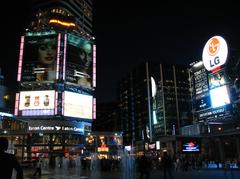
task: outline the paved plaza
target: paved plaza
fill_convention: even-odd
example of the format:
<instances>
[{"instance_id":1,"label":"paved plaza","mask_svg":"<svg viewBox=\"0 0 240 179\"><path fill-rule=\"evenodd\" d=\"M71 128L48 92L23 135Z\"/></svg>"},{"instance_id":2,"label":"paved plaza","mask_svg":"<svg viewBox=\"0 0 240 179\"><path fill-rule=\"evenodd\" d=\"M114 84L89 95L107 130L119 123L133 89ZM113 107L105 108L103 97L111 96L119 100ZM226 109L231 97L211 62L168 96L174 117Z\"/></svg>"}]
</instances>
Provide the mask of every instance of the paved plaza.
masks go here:
<instances>
[{"instance_id":1,"label":"paved plaza","mask_svg":"<svg viewBox=\"0 0 240 179\"><path fill-rule=\"evenodd\" d=\"M33 169L24 169L24 179L39 179L37 178L46 179L138 179L139 173L132 173L120 172L116 171L112 172L88 171L80 170L76 169L59 169L43 170L42 172L42 176L40 177L32 177ZM228 171L212 169L204 169L199 171L193 170L185 172L181 171L173 172L174 179L240 179L240 171L238 170L228 170ZM163 172L161 171L155 170L151 172L151 174L150 179L163 179Z\"/></svg>"}]
</instances>

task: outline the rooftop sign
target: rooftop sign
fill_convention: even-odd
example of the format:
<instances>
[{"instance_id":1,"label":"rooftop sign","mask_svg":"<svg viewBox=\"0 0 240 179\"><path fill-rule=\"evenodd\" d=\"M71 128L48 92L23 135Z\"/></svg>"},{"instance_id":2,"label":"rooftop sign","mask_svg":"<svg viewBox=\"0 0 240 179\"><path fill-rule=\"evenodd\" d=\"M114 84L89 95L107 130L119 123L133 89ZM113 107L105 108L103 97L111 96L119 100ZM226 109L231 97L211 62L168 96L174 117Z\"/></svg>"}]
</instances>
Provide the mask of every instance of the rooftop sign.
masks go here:
<instances>
[{"instance_id":1,"label":"rooftop sign","mask_svg":"<svg viewBox=\"0 0 240 179\"><path fill-rule=\"evenodd\" d=\"M204 47L202 57L204 66L208 71L212 71L217 68L218 68L224 64L226 63L228 52L228 47L226 41L220 36L214 36L208 40Z\"/></svg>"}]
</instances>

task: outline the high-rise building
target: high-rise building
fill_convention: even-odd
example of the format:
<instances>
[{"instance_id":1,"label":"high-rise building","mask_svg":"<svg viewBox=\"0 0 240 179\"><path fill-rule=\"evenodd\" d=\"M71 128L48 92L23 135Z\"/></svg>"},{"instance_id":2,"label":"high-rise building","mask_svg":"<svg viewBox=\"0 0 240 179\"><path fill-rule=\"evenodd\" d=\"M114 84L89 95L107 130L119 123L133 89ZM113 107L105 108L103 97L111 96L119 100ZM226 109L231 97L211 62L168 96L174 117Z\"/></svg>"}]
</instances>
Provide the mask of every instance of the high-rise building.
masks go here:
<instances>
[{"instance_id":1,"label":"high-rise building","mask_svg":"<svg viewBox=\"0 0 240 179\"><path fill-rule=\"evenodd\" d=\"M92 36L93 24L93 4L92 0L67 0L69 1L63 0L32 0L32 4L34 15L35 13L35 18L32 25L36 28L44 26L49 27L49 22L54 23L53 19L55 18L59 20L59 18L65 19L65 20L69 21L73 20L75 23L76 27L74 30L78 31L81 35Z\"/></svg>"},{"instance_id":2,"label":"high-rise building","mask_svg":"<svg viewBox=\"0 0 240 179\"><path fill-rule=\"evenodd\" d=\"M162 136L179 134L180 127L191 123L191 112L188 72L187 67L183 66L160 64L161 63L146 62L141 65L131 72L126 78L121 81L120 88L120 114L122 121L123 137L125 145L141 142L150 142L157 141Z\"/></svg>"},{"instance_id":3,"label":"high-rise building","mask_svg":"<svg viewBox=\"0 0 240 179\"><path fill-rule=\"evenodd\" d=\"M84 136L91 131L92 120L96 117L96 102L95 98L96 76L96 47L94 43L94 38L92 34L92 0L86 0L76 1L50 0L46 1L40 0L33 0L33 18L21 38L17 79L19 87L16 94L15 108L14 113L17 119L23 122L24 129L18 127L14 132L8 131L6 135L11 135L14 142L15 150L17 156L24 160L34 158L40 156L50 159L50 163L53 164L56 156L80 155L85 143ZM16 140L13 138L16 134Z\"/></svg>"},{"instance_id":4,"label":"high-rise building","mask_svg":"<svg viewBox=\"0 0 240 179\"><path fill-rule=\"evenodd\" d=\"M92 130L95 131L106 131L111 132L122 131L121 126L121 122L119 116L119 103L117 102L100 102L102 103L97 103L97 108L98 110L96 118L98 119L93 121Z\"/></svg>"}]
</instances>

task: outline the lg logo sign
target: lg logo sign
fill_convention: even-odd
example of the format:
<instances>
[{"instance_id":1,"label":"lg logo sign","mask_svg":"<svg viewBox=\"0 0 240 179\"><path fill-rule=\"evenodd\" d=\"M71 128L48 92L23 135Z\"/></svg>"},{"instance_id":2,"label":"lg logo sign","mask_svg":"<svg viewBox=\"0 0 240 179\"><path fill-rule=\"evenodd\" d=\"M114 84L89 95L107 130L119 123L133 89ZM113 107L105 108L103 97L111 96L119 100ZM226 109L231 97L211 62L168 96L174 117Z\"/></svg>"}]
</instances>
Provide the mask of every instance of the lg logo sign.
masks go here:
<instances>
[{"instance_id":1,"label":"lg logo sign","mask_svg":"<svg viewBox=\"0 0 240 179\"><path fill-rule=\"evenodd\" d=\"M209 71L213 70L218 67L219 67L225 63L227 59L228 49L226 41L221 37L219 36L215 36L208 40L208 41L205 45L202 56L204 67Z\"/></svg>"}]
</instances>

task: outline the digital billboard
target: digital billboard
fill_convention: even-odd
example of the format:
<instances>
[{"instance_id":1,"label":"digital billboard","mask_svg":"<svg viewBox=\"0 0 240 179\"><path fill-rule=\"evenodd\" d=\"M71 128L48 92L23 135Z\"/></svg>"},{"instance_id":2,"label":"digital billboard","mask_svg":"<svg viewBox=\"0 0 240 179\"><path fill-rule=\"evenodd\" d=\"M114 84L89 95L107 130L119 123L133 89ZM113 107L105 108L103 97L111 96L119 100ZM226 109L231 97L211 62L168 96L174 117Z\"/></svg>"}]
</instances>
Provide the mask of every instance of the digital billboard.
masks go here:
<instances>
[{"instance_id":1,"label":"digital billboard","mask_svg":"<svg viewBox=\"0 0 240 179\"><path fill-rule=\"evenodd\" d=\"M226 81L225 76L223 71L222 71L215 73L211 74L210 73L208 77L209 81L209 87L210 89L214 89L214 88L222 86L226 84Z\"/></svg>"},{"instance_id":2,"label":"digital billboard","mask_svg":"<svg viewBox=\"0 0 240 179\"><path fill-rule=\"evenodd\" d=\"M198 70L193 73L194 85L194 90L196 95L198 95L204 93L208 91L208 77L207 79L208 75L206 69L202 68L203 69Z\"/></svg>"},{"instance_id":3,"label":"digital billboard","mask_svg":"<svg viewBox=\"0 0 240 179\"><path fill-rule=\"evenodd\" d=\"M53 115L54 113L55 92L54 90L53 90L49 90L45 91L22 91L20 92L19 111L20 111L22 116L35 116L46 115Z\"/></svg>"},{"instance_id":4,"label":"digital billboard","mask_svg":"<svg viewBox=\"0 0 240 179\"><path fill-rule=\"evenodd\" d=\"M66 82L75 83L73 84L81 85L85 87L92 87L92 77L93 59L92 55L93 51L91 42L87 40L74 35L68 34L67 33L67 38L66 59L66 63L65 70L66 68L65 78Z\"/></svg>"},{"instance_id":5,"label":"digital billboard","mask_svg":"<svg viewBox=\"0 0 240 179\"><path fill-rule=\"evenodd\" d=\"M66 91L65 91L64 96L64 116L74 117L77 118L92 119L92 115L93 97L89 95L87 95L82 94Z\"/></svg>"},{"instance_id":6,"label":"digital billboard","mask_svg":"<svg viewBox=\"0 0 240 179\"><path fill-rule=\"evenodd\" d=\"M201 95L198 99L197 97L195 101L194 101L196 109L196 111L198 111L206 109L211 107L211 103L210 96L208 95Z\"/></svg>"},{"instance_id":7,"label":"digital billboard","mask_svg":"<svg viewBox=\"0 0 240 179\"><path fill-rule=\"evenodd\" d=\"M23 57L22 74L21 81L25 82L40 81L54 81L56 78L56 68L57 46L57 34L46 35L42 34L43 35L39 34L37 35L25 36L24 48L23 53Z\"/></svg>"},{"instance_id":8,"label":"digital billboard","mask_svg":"<svg viewBox=\"0 0 240 179\"><path fill-rule=\"evenodd\" d=\"M210 90L210 95L212 107L213 108L224 106L228 104L230 104L230 100L227 87L226 85L224 86L223 86Z\"/></svg>"},{"instance_id":9,"label":"digital billboard","mask_svg":"<svg viewBox=\"0 0 240 179\"><path fill-rule=\"evenodd\" d=\"M182 141L182 152L185 153L197 153L201 152L201 144L200 139L191 138L187 139L189 138L184 138Z\"/></svg>"}]
</instances>

